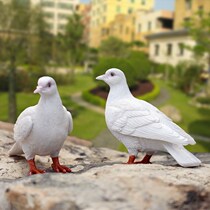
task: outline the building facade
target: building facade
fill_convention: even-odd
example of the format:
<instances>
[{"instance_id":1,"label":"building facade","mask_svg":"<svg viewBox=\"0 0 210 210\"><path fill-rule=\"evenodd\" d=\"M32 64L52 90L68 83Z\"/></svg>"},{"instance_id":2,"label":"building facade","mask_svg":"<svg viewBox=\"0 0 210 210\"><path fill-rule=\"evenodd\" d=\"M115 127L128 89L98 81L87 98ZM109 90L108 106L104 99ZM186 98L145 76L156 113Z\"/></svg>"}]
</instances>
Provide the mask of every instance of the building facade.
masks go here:
<instances>
[{"instance_id":1,"label":"building facade","mask_svg":"<svg viewBox=\"0 0 210 210\"><path fill-rule=\"evenodd\" d=\"M172 31L168 32L159 33L148 35L147 38L150 44L149 45L149 54L150 60L151 60L158 63L164 63L169 64L174 66L178 64L180 62L185 60L189 60L193 59L193 53L183 47L184 45L193 46L195 45L195 41L192 40L189 36L187 30L183 29L183 30Z\"/></svg>"},{"instance_id":2,"label":"building facade","mask_svg":"<svg viewBox=\"0 0 210 210\"><path fill-rule=\"evenodd\" d=\"M154 6L154 0L92 0L91 3L91 14L90 35L90 39L89 46L94 47L98 47L103 39L113 32L110 32L110 28L112 28L112 25L116 25L117 20L121 21L122 19L122 15L131 15L138 10L146 10L144 11L152 10Z\"/></svg>"},{"instance_id":3,"label":"building facade","mask_svg":"<svg viewBox=\"0 0 210 210\"><path fill-rule=\"evenodd\" d=\"M174 30L181 29L184 27L183 24L184 22L189 20L197 11L202 10L207 13L210 12L210 0L176 0L175 3L175 7L174 24Z\"/></svg>"},{"instance_id":4,"label":"building facade","mask_svg":"<svg viewBox=\"0 0 210 210\"><path fill-rule=\"evenodd\" d=\"M210 0L176 0L175 4L174 19L174 30L170 32L152 34L147 36L149 43L149 55L151 60L160 63L165 63L173 65L177 65L180 61L195 59L193 53L185 48L183 48L183 44L193 47L196 43L195 42L184 27L184 22L190 20L194 14L200 10L203 10L203 12L208 13L210 12ZM206 60L204 56L204 59L198 61L206 65Z\"/></svg>"},{"instance_id":5,"label":"building facade","mask_svg":"<svg viewBox=\"0 0 210 210\"><path fill-rule=\"evenodd\" d=\"M70 0L72 1L66 0L32 0L31 2L34 4L40 4L44 14L46 22L48 26L49 31L53 34L56 35L59 33L62 33L68 20L68 17L74 13L75 12L76 12L78 4L79 4L79 0Z\"/></svg>"},{"instance_id":6,"label":"building facade","mask_svg":"<svg viewBox=\"0 0 210 210\"><path fill-rule=\"evenodd\" d=\"M173 17L174 13L170 11L167 11L161 10L159 11L137 11L136 15L135 32L135 40L138 40L143 42L147 42L147 40L145 37L149 35L149 34L165 32L169 31L173 29Z\"/></svg>"}]
</instances>

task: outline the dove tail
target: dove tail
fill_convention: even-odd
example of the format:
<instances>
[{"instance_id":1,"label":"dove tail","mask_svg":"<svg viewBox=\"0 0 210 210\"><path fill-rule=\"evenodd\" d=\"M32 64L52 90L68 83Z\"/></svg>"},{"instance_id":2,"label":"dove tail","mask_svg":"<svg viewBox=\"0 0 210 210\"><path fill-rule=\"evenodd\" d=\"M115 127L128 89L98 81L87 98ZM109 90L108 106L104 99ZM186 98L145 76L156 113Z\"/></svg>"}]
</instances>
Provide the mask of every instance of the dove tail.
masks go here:
<instances>
[{"instance_id":1,"label":"dove tail","mask_svg":"<svg viewBox=\"0 0 210 210\"><path fill-rule=\"evenodd\" d=\"M22 154L23 154L23 152L21 146L16 142L9 151L9 156L17 155Z\"/></svg>"},{"instance_id":2,"label":"dove tail","mask_svg":"<svg viewBox=\"0 0 210 210\"><path fill-rule=\"evenodd\" d=\"M177 163L183 167L195 167L201 165L201 161L191 153L182 146L181 145L169 144L164 144L164 146L166 149L177 162Z\"/></svg>"}]
</instances>

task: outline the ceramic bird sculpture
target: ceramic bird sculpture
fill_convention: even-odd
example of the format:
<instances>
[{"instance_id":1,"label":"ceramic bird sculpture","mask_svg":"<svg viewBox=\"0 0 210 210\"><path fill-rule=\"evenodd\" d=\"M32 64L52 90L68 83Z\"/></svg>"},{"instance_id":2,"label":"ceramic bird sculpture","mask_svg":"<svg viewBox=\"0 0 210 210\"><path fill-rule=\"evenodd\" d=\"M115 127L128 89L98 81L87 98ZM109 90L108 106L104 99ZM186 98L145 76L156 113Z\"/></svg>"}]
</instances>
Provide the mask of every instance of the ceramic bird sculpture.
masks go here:
<instances>
[{"instance_id":1,"label":"ceramic bird sculpture","mask_svg":"<svg viewBox=\"0 0 210 210\"><path fill-rule=\"evenodd\" d=\"M202 163L200 160L184 148L185 145L191 144L195 144L195 140L158 109L152 105L142 100L135 98L131 93L128 87L125 75L121 70L114 68L111 69L107 70L105 74L97 77L96 80L102 80L108 84L110 88L106 104L105 115L107 125L112 134L120 141L124 144L128 151L129 157L128 164L145 163L143 164L150 163L151 156L157 151L161 151L168 152L177 162L177 163L183 167L193 167L198 166ZM139 162L134 162L139 151L146 152L146 156Z\"/></svg>"},{"instance_id":2,"label":"ceramic bird sculpture","mask_svg":"<svg viewBox=\"0 0 210 210\"><path fill-rule=\"evenodd\" d=\"M40 98L38 104L34 106L29 107L22 112L18 118L16 123L14 127L14 137L15 143L9 152L10 156L24 153L26 158L29 165L29 175L34 174L44 173L44 170L37 169L35 162L35 155L45 156L50 155L53 163L52 167L55 172L63 172L61 173L71 172L71 169L63 165L60 165L58 156L62 146L68 134L72 131L73 127L73 123L71 114L66 109L62 104L62 102L58 92L56 83L54 79L45 75L38 80L38 85L34 93L40 93Z\"/></svg>"}]
</instances>

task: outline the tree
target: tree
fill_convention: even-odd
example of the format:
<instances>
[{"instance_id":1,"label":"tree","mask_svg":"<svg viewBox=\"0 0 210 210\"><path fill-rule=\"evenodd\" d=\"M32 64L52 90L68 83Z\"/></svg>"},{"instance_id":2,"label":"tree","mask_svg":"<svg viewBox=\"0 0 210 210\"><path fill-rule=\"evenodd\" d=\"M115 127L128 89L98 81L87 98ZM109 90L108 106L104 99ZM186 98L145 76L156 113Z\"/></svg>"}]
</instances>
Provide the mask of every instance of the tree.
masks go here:
<instances>
[{"instance_id":1,"label":"tree","mask_svg":"<svg viewBox=\"0 0 210 210\"><path fill-rule=\"evenodd\" d=\"M25 63L29 63L33 60L38 60L32 58L39 54L41 58L43 54L38 50L38 46L44 48L43 44L40 38L44 38L41 35L44 30L41 26L41 21L40 19L41 15L41 11L37 9L31 9L30 5L30 1L22 1L12 0L11 3L3 4L1 1L0 6L0 29L1 33L0 38L0 60L4 67L8 70L9 86L9 90L8 94L9 98L9 122L15 122L17 113L16 102L16 84L15 86L16 79L16 75L17 67Z\"/></svg>"},{"instance_id":2,"label":"tree","mask_svg":"<svg viewBox=\"0 0 210 210\"><path fill-rule=\"evenodd\" d=\"M74 79L74 74L76 65L82 61L84 57L85 53L84 52L86 48L86 46L83 42L83 35L84 27L82 23L81 22L81 16L75 13L69 17L64 31L65 32L58 35L58 48L61 53L60 54L62 61L62 63L68 65L70 68L70 74L72 78L73 81Z\"/></svg>"},{"instance_id":3,"label":"tree","mask_svg":"<svg viewBox=\"0 0 210 210\"><path fill-rule=\"evenodd\" d=\"M197 12L189 21L185 22L184 26L186 27L189 32L189 33L196 43L195 46L191 47L192 46L185 46L185 47L193 52L195 56L199 58L200 59L204 57L206 59L208 66L208 70L210 73L210 13L205 13L203 12L205 11L201 10ZM208 84L209 88L208 86L207 89L210 89L210 84Z\"/></svg>"},{"instance_id":4,"label":"tree","mask_svg":"<svg viewBox=\"0 0 210 210\"><path fill-rule=\"evenodd\" d=\"M108 57L106 56L113 57L118 57L124 58L128 56L130 52L129 49L129 44L126 43L117 38L113 37L109 37L109 38L103 41L102 42L99 48L99 52L101 57Z\"/></svg>"}]
</instances>

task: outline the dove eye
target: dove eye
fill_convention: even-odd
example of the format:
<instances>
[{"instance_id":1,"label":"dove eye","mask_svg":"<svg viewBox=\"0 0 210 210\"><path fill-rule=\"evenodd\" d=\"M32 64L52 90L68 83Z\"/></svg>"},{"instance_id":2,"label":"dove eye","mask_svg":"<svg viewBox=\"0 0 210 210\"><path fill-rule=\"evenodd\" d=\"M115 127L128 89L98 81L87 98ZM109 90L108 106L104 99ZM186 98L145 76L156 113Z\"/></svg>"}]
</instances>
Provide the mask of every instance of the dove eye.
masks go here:
<instances>
[{"instance_id":1,"label":"dove eye","mask_svg":"<svg viewBox=\"0 0 210 210\"><path fill-rule=\"evenodd\" d=\"M115 76L115 73L111 72L111 74L110 74L112 77Z\"/></svg>"},{"instance_id":2,"label":"dove eye","mask_svg":"<svg viewBox=\"0 0 210 210\"><path fill-rule=\"evenodd\" d=\"M46 85L50 88L51 87L51 83L50 82Z\"/></svg>"}]
</instances>

